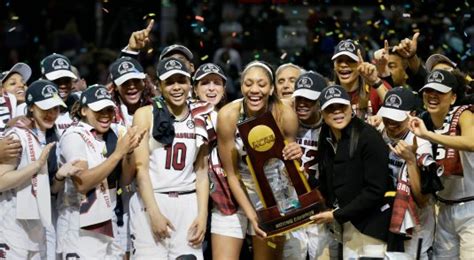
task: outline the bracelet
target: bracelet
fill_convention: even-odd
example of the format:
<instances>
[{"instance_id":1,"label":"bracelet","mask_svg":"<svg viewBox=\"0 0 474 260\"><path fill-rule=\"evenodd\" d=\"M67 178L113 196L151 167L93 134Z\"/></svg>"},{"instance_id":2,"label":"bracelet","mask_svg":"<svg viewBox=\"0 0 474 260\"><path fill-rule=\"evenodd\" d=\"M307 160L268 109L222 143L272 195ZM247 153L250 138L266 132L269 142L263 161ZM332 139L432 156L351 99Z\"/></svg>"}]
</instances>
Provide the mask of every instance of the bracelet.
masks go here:
<instances>
[{"instance_id":1,"label":"bracelet","mask_svg":"<svg viewBox=\"0 0 474 260\"><path fill-rule=\"evenodd\" d=\"M383 83L383 82L379 77L379 80L378 80L373 84L370 86L373 87L375 89L379 88Z\"/></svg>"},{"instance_id":2,"label":"bracelet","mask_svg":"<svg viewBox=\"0 0 474 260\"><path fill-rule=\"evenodd\" d=\"M66 178L64 177L61 179L58 178L56 174L54 177L54 179L55 179L60 182L64 181Z\"/></svg>"}]
</instances>

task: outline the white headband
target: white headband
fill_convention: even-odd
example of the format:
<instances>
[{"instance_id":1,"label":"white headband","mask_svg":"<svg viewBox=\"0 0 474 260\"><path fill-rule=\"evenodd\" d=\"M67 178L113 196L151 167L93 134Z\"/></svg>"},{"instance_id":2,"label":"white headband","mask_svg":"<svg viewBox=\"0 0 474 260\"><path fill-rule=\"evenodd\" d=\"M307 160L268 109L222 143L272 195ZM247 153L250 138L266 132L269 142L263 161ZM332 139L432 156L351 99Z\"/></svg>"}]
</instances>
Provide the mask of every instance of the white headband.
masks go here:
<instances>
[{"instance_id":1,"label":"white headband","mask_svg":"<svg viewBox=\"0 0 474 260\"><path fill-rule=\"evenodd\" d=\"M246 67L242 73L243 74L252 67L258 66L263 68L270 74L271 80L272 82L274 78L274 77L273 73L270 67L267 65L259 61L252 61L254 62L249 63Z\"/></svg>"}]
</instances>

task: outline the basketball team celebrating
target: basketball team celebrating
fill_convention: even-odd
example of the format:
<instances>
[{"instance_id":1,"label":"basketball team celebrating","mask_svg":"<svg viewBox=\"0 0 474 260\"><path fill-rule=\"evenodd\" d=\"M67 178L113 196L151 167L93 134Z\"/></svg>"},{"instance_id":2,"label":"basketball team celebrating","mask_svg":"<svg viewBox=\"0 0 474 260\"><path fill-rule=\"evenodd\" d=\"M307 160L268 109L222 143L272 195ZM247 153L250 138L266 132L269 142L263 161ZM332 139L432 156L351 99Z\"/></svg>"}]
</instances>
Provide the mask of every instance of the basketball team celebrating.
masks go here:
<instances>
[{"instance_id":1,"label":"basketball team celebrating","mask_svg":"<svg viewBox=\"0 0 474 260\"><path fill-rule=\"evenodd\" d=\"M281 65L275 71L272 64L259 60L248 63L239 75L242 98L226 102L227 74L214 63L204 63L195 69L193 53L183 45L175 44L163 49L156 67L157 81L155 86L138 61L138 56L150 40L151 23L147 28L132 33L128 45L109 67L110 83L105 86L96 84L83 89L74 87L79 78L68 58L56 52L44 58L40 64L42 77L27 85L32 73L30 66L19 62L1 75L0 116L0 259L204 259L203 248L212 247L212 259L237 259L250 241L254 259L318 259L326 251L331 259L379 258L402 255L408 259L472 259L474 251L474 108L468 86L469 79L446 55L434 54L424 62L417 55L419 32L393 46L375 51L371 62L366 61L366 48L354 40L344 39L337 44L332 57L334 79L289 63ZM259 225L258 210L264 207L245 157L247 153L236 125L246 120L258 117L270 111L287 142L282 152L284 160L298 160L311 188L319 190L323 196L326 210L312 216L309 224L277 236L268 236ZM284 183L285 177L282 161L272 160L266 166L266 178Z\"/></svg>"}]
</instances>

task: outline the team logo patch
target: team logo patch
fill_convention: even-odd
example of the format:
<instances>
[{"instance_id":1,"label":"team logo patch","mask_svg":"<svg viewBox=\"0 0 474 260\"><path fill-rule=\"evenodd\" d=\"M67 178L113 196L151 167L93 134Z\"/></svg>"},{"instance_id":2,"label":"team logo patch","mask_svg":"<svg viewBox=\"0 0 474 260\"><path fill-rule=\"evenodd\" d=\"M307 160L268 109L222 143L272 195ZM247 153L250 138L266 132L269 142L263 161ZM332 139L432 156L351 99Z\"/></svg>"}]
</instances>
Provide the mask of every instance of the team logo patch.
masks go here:
<instances>
[{"instance_id":1,"label":"team logo patch","mask_svg":"<svg viewBox=\"0 0 474 260\"><path fill-rule=\"evenodd\" d=\"M186 124L189 129L193 129L195 126L194 122L192 120L188 120Z\"/></svg>"},{"instance_id":2,"label":"team logo patch","mask_svg":"<svg viewBox=\"0 0 474 260\"><path fill-rule=\"evenodd\" d=\"M95 97L98 99L111 99L111 95L109 94L105 88L99 88L95 93Z\"/></svg>"},{"instance_id":3,"label":"team logo patch","mask_svg":"<svg viewBox=\"0 0 474 260\"><path fill-rule=\"evenodd\" d=\"M444 75L438 71L435 71L429 76L427 81L430 83L433 82L441 83L444 79Z\"/></svg>"},{"instance_id":4,"label":"team logo patch","mask_svg":"<svg viewBox=\"0 0 474 260\"><path fill-rule=\"evenodd\" d=\"M333 88L329 88L327 92L325 93L325 97L326 99L339 98L343 95L342 94L340 90L336 88L332 87Z\"/></svg>"},{"instance_id":5,"label":"team logo patch","mask_svg":"<svg viewBox=\"0 0 474 260\"><path fill-rule=\"evenodd\" d=\"M355 52L356 48L354 44L353 43L348 41L345 41L341 43L338 48L339 51L344 51Z\"/></svg>"},{"instance_id":6,"label":"team logo patch","mask_svg":"<svg viewBox=\"0 0 474 260\"><path fill-rule=\"evenodd\" d=\"M303 77L298 81L297 86L299 88L311 88L313 86L313 82L311 78L307 77Z\"/></svg>"},{"instance_id":7,"label":"team logo patch","mask_svg":"<svg viewBox=\"0 0 474 260\"><path fill-rule=\"evenodd\" d=\"M391 94L389 97L388 95L385 105L389 107L398 108L402 105L402 101L400 97L399 96L395 94Z\"/></svg>"},{"instance_id":8,"label":"team logo patch","mask_svg":"<svg viewBox=\"0 0 474 260\"><path fill-rule=\"evenodd\" d=\"M65 69L69 69L69 63L63 58L58 58L53 61L52 66L55 70Z\"/></svg>"},{"instance_id":9,"label":"team logo patch","mask_svg":"<svg viewBox=\"0 0 474 260\"><path fill-rule=\"evenodd\" d=\"M41 92L43 97L46 98L50 98L54 96L56 93L57 95L57 91L55 87L51 85L47 85L43 87L42 92Z\"/></svg>"},{"instance_id":10,"label":"team logo patch","mask_svg":"<svg viewBox=\"0 0 474 260\"><path fill-rule=\"evenodd\" d=\"M202 69L203 72L208 73L219 73L220 70L219 69L216 65L212 64L206 64Z\"/></svg>"},{"instance_id":11,"label":"team logo patch","mask_svg":"<svg viewBox=\"0 0 474 260\"><path fill-rule=\"evenodd\" d=\"M165 66L164 66L167 71L175 69L181 70L183 66L181 63L175 60L170 60L165 63Z\"/></svg>"},{"instance_id":12,"label":"team logo patch","mask_svg":"<svg viewBox=\"0 0 474 260\"><path fill-rule=\"evenodd\" d=\"M118 71L120 74L124 74L130 72L137 71L134 64L128 61L125 61L121 63L120 64L118 67Z\"/></svg>"}]
</instances>

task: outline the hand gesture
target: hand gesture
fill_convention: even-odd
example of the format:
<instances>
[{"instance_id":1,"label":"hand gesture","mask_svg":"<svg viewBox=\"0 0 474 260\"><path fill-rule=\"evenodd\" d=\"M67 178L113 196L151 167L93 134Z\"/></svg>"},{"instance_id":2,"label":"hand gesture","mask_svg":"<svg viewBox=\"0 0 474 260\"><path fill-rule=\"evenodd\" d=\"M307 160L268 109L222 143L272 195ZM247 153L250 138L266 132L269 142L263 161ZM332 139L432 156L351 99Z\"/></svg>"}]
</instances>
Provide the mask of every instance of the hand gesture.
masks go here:
<instances>
[{"instance_id":1,"label":"hand gesture","mask_svg":"<svg viewBox=\"0 0 474 260\"><path fill-rule=\"evenodd\" d=\"M21 142L18 140L13 139L13 136L7 136L2 139L0 139L0 161L8 161L12 159L17 158L19 157L22 150Z\"/></svg>"},{"instance_id":2,"label":"hand gesture","mask_svg":"<svg viewBox=\"0 0 474 260\"><path fill-rule=\"evenodd\" d=\"M159 213L153 213L149 213L150 222L155 240L159 241L168 238L170 238L170 231L174 231L175 229L171 222L163 215Z\"/></svg>"},{"instance_id":3,"label":"hand gesture","mask_svg":"<svg viewBox=\"0 0 474 260\"><path fill-rule=\"evenodd\" d=\"M358 50L358 56L359 58L358 65L357 69L359 73L365 80L368 84L372 86L373 85L379 80L377 69L375 65L364 61L362 56L360 50Z\"/></svg>"},{"instance_id":4,"label":"hand gesture","mask_svg":"<svg viewBox=\"0 0 474 260\"><path fill-rule=\"evenodd\" d=\"M416 162L416 155L417 143L416 136L414 136L413 139L413 145L409 145L408 143L403 140L398 141L395 147L394 147L390 144L389 143L389 147L391 150L393 152L398 156L403 159L407 162L412 162L412 163Z\"/></svg>"},{"instance_id":5,"label":"hand gesture","mask_svg":"<svg viewBox=\"0 0 474 260\"><path fill-rule=\"evenodd\" d=\"M417 136L425 139L429 132L426 127L422 119L408 115L409 119L409 124L410 131L411 131Z\"/></svg>"},{"instance_id":6,"label":"hand gesture","mask_svg":"<svg viewBox=\"0 0 474 260\"><path fill-rule=\"evenodd\" d=\"M188 235L187 239L191 247L197 247L203 242L205 234L206 228L206 223L207 219L203 218L197 217L193 222L189 228L188 231Z\"/></svg>"},{"instance_id":7,"label":"hand gesture","mask_svg":"<svg viewBox=\"0 0 474 260\"><path fill-rule=\"evenodd\" d=\"M140 143L143 137L146 132L146 130L138 130L138 126L132 126L134 127L129 127L126 133L125 134L120 136L117 143L116 150L121 156L122 157L129 153L133 152L133 151Z\"/></svg>"},{"instance_id":8,"label":"hand gesture","mask_svg":"<svg viewBox=\"0 0 474 260\"><path fill-rule=\"evenodd\" d=\"M145 29L138 31L133 32L130 37L129 39L128 48L129 49L133 51L138 51L144 48L150 41L150 33L152 29L154 24L154 20L151 20L147 27Z\"/></svg>"},{"instance_id":9,"label":"hand gesture","mask_svg":"<svg viewBox=\"0 0 474 260\"><path fill-rule=\"evenodd\" d=\"M66 163L60 167L56 174L56 178L61 180L67 177L75 176L83 170L85 170L83 168L79 167L79 164L84 161L78 160L74 160L74 161Z\"/></svg>"},{"instance_id":10,"label":"hand gesture","mask_svg":"<svg viewBox=\"0 0 474 260\"><path fill-rule=\"evenodd\" d=\"M411 58L415 56L417 51L417 43L420 33L418 32L413 35L412 39L406 38L401 41L398 45L394 47L394 51L396 51L402 57L407 59Z\"/></svg>"},{"instance_id":11,"label":"hand gesture","mask_svg":"<svg viewBox=\"0 0 474 260\"><path fill-rule=\"evenodd\" d=\"M301 158L303 154L300 145L295 142L291 142L287 144L286 144L282 152L282 153L284 160L297 160Z\"/></svg>"},{"instance_id":12,"label":"hand gesture","mask_svg":"<svg viewBox=\"0 0 474 260\"><path fill-rule=\"evenodd\" d=\"M390 76L390 72L388 68L389 45L387 40L385 40L384 43L384 48L382 49L377 50L374 54L374 63L378 72L379 77L385 77Z\"/></svg>"},{"instance_id":13,"label":"hand gesture","mask_svg":"<svg viewBox=\"0 0 474 260\"><path fill-rule=\"evenodd\" d=\"M47 144L43 149L40 156L36 162L38 163L38 168L40 168L44 165L46 164L49 154L54 145L56 145L56 142L52 142L52 143Z\"/></svg>"},{"instance_id":14,"label":"hand gesture","mask_svg":"<svg viewBox=\"0 0 474 260\"><path fill-rule=\"evenodd\" d=\"M371 125L376 128L379 127L382 122L382 117L377 115L373 115L375 116L369 116L367 119L367 123Z\"/></svg>"}]
</instances>

